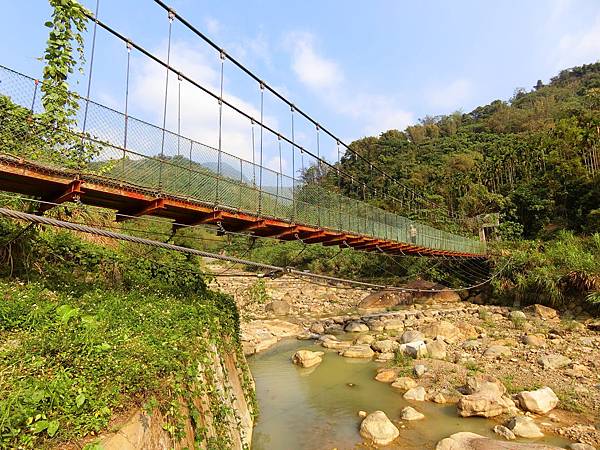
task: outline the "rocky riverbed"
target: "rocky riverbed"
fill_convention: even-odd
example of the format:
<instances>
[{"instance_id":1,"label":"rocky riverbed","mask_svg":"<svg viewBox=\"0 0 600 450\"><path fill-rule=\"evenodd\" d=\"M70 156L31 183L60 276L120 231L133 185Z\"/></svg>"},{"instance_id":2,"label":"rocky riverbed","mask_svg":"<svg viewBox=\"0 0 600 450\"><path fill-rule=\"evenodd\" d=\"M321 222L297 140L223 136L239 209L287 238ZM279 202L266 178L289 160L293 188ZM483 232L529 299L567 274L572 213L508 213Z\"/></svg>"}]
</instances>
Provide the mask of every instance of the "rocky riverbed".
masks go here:
<instances>
[{"instance_id":1,"label":"rocky riverbed","mask_svg":"<svg viewBox=\"0 0 600 450\"><path fill-rule=\"evenodd\" d=\"M388 417L374 410L357 413L357 428L366 444L381 445L387 440L402 439L402 424L419 417L419 404L426 402L455 405L457 417L486 417L495 433L495 439L462 433L450 436L437 444L438 449L486 448L563 448L534 445L541 435L558 435L581 445L570 447L576 449L597 448L600 438L599 424L600 410L600 337L597 320L583 316L574 317L536 304L523 309L481 305L462 300L459 296L429 296L412 301L404 295L396 308L372 299L380 294L331 286L315 286L301 280L267 280L264 284L264 301L256 304L248 300L248 287L242 291L243 277L236 277L234 284L222 283L222 289L233 294L243 310L242 338L247 355L263 351L287 336L308 340L312 351L325 350L325 354L298 356L295 362L316 368L323 358L344 358L373 361L373 378L388 385L391 393L401 393L413 410L403 410L398 417ZM507 445L515 436L528 442L526 447ZM394 429L400 430L398 438Z\"/></svg>"}]
</instances>

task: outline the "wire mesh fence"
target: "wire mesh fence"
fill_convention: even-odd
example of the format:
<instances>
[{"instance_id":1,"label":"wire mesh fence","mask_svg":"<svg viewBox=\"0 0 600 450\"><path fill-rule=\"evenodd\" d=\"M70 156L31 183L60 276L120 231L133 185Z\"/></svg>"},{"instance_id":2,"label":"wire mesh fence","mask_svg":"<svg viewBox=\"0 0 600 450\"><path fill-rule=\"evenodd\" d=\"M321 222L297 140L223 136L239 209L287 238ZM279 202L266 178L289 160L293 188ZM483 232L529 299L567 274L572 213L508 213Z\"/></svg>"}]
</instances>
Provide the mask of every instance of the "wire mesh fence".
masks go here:
<instances>
[{"instance_id":1,"label":"wire mesh fence","mask_svg":"<svg viewBox=\"0 0 600 450\"><path fill-rule=\"evenodd\" d=\"M68 131L70 138L56 138L66 132L36 118L43 112L39 84L36 80L0 66L0 151L29 159L55 170L69 170L85 176L99 176L164 195L178 196L218 207L247 213L259 217L280 219L292 223L320 227L335 231L400 242L433 249L476 254L486 252L483 243L425 225L358 200L324 189L321 185L292 177L122 113L95 102L81 99L74 127Z\"/></svg>"}]
</instances>

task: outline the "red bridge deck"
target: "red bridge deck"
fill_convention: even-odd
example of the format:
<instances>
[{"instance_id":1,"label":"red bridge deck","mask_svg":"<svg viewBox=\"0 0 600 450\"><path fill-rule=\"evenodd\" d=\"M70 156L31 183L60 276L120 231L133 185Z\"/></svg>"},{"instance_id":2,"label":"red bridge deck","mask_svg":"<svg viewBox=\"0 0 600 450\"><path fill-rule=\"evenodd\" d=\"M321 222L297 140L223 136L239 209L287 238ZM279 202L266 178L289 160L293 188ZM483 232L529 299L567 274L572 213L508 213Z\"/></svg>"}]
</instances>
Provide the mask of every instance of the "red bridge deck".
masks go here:
<instances>
[{"instance_id":1,"label":"red bridge deck","mask_svg":"<svg viewBox=\"0 0 600 450\"><path fill-rule=\"evenodd\" d=\"M480 258L484 255L432 249L400 242L344 233L332 230L288 222L274 218L267 218L218 207L186 198L156 193L144 188L122 183L97 175L82 175L72 171L51 169L27 161L5 156L0 156L0 190L34 196L46 201L60 204L72 200L77 197L85 204L116 210L120 221L130 215L136 217L147 215L166 218L183 225L218 224L228 231L249 233L256 236L269 237L290 241L300 239L305 243L320 243L326 246L348 246L357 250L381 252L392 255L407 254L429 256L439 256ZM42 205L40 212L49 209L53 205Z\"/></svg>"}]
</instances>

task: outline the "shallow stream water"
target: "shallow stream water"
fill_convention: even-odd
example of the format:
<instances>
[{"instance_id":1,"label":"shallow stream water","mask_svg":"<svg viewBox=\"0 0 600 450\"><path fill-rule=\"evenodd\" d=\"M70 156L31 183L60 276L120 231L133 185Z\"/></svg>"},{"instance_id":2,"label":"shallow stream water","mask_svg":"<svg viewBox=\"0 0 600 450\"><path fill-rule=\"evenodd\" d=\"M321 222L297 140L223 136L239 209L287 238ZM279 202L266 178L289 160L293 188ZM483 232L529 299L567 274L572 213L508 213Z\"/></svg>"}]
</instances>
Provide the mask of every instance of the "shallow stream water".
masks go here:
<instances>
[{"instance_id":1,"label":"shallow stream water","mask_svg":"<svg viewBox=\"0 0 600 450\"><path fill-rule=\"evenodd\" d=\"M260 415L254 430L252 446L253 450L341 450L363 448L358 430L361 420L357 413L360 409L371 413L376 410L383 410L392 421L397 421L403 408L410 405L426 415L426 419L414 422L404 422L406 428L400 430L400 437L385 449L400 449L421 450L434 449L436 442L458 431L468 431L497 438L492 429L494 422L481 418L458 418L455 405L439 405L429 402L409 402L404 399L401 392L384 383L376 382L374 378L378 364L371 361L340 357L336 352L322 348L311 341L299 341L291 339L282 341L267 351L249 358L250 368L255 379ZM316 351L326 351L322 363L314 368L303 369L292 364L291 358L295 351L301 348ZM555 436L548 436L535 442L565 446L567 442Z\"/></svg>"}]
</instances>

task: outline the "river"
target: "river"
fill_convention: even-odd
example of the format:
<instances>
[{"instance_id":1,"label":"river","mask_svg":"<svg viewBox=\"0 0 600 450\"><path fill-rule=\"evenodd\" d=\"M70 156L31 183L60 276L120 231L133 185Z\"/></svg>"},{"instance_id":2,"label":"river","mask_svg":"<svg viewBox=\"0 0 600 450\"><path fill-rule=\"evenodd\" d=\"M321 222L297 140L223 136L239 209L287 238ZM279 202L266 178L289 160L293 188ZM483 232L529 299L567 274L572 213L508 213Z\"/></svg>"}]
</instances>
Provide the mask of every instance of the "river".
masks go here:
<instances>
[{"instance_id":1,"label":"river","mask_svg":"<svg viewBox=\"0 0 600 450\"><path fill-rule=\"evenodd\" d=\"M378 362L341 357L334 351L321 348L311 341L299 341L291 339L282 341L267 351L250 357L249 362L255 381L260 414L254 430L252 450L340 450L365 448L358 431L361 420L358 414L359 409L369 412L382 409L395 422L400 416L400 411L406 406L412 406L427 416L424 420L413 422L404 422L406 428L400 428L400 437L386 449L420 450L433 449L439 440L459 431L469 431L495 438L492 428L495 422L481 418L461 418L457 416L455 404L439 405L429 402L407 402L401 393L387 384L374 381ZM300 348L326 352L322 363L314 368L305 369L291 364L291 356ZM547 436L534 442L565 446L569 442L557 436Z\"/></svg>"}]
</instances>

